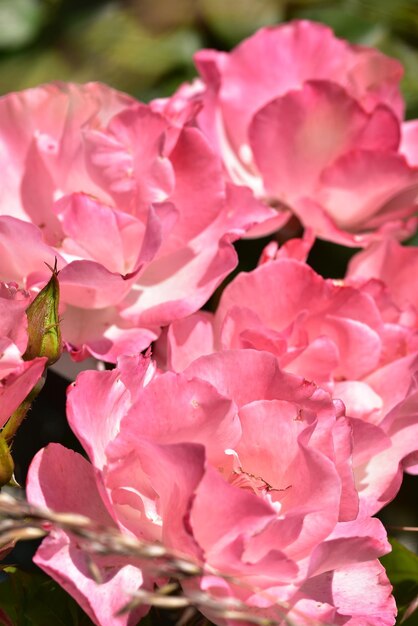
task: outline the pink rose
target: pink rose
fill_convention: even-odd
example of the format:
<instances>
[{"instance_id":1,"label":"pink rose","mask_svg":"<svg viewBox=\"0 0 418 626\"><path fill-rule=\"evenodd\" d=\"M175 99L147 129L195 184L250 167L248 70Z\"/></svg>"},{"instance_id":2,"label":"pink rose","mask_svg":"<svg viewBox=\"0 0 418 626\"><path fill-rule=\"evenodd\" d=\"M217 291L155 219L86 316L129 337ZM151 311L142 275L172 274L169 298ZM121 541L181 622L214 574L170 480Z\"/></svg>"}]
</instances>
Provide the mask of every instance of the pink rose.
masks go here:
<instances>
[{"instance_id":1,"label":"pink rose","mask_svg":"<svg viewBox=\"0 0 418 626\"><path fill-rule=\"evenodd\" d=\"M364 285L368 289L381 292L384 298L393 304L392 317L400 319L404 327L418 331L418 250L415 246L405 247L394 240L388 239L372 245L362 252L355 255L350 261L346 277L346 282L360 287ZM418 381L416 375L410 394L410 399L404 408L401 404L399 418L410 422L412 426L417 421L418 391ZM409 473L418 473L418 449L415 449L402 463ZM411 436L416 438L417 435L411 434L406 430L404 436L407 438ZM393 429L394 424L388 423L387 428ZM398 380L397 384L405 385L405 381Z\"/></svg>"},{"instance_id":2,"label":"pink rose","mask_svg":"<svg viewBox=\"0 0 418 626\"><path fill-rule=\"evenodd\" d=\"M307 245L293 241L281 249L275 260L273 250L263 255L264 263L250 273L241 273L225 288L215 315L201 312L171 325L157 344L157 354L161 365L180 372L200 355L227 349L248 348L271 352L276 355L282 368L320 384L344 403L354 431L354 460L357 484L363 510L372 515L390 501L396 494L402 480L403 468L412 465L412 457L418 452L418 328L408 307L400 308L391 298L383 283L364 280L357 286L322 278L304 262L288 255L301 256ZM408 288L414 292L411 281Z\"/></svg>"},{"instance_id":3,"label":"pink rose","mask_svg":"<svg viewBox=\"0 0 418 626\"><path fill-rule=\"evenodd\" d=\"M28 496L31 502L63 511L76 511L107 523L115 523L124 531L146 541L156 541L200 563L208 572L202 578L184 582L189 588L200 587L215 596L237 598L258 615L282 620L285 615L301 624L319 620L332 624L394 625L395 607L389 582L377 558L388 550L385 532L379 520L357 516L358 500L351 468L352 435L350 425L341 412L342 403L334 402L326 391L300 377L282 372L275 355L251 350L237 350L203 357L191 364L183 374L168 373L155 375L138 359L124 357L114 371L81 373L68 395L68 421L90 457L91 465L80 456L53 443L36 456L29 473ZM94 583L74 538L56 529L39 547L34 561L64 586L78 601L97 625L135 624L133 615L114 617L112 612L123 604L130 590L142 584L140 569L112 561L95 563L106 579L103 586ZM121 578L126 567L132 567L130 585L122 586ZM209 618L222 625L234 623L207 612ZM359 588L368 588L367 603L359 602ZM220 578L219 571L233 579Z\"/></svg>"},{"instance_id":4,"label":"pink rose","mask_svg":"<svg viewBox=\"0 0 418 626\"><path fill-rule=\"evenodd\" d=\"M327 26L307 21L296 22L262 29L228 53L202 49L194 58L202 79L189 88L183 87L164 108L173 117L179 117L179 111L201 101L202 109L198 116L198 123L222 157L228 178L236 184L248 186L263 203L277 210L276 216L257 228L254 234L266 233L280 227L293 211L304 226L313 228L317 236L349 246L364 246L371 240L389 233L398 238L405 238L417 229L416 213L418 189L418 153L416 149L417 122L410 122L402 128L403 105L399 87L402 69L398 62L373 49L352 45L335 37ZM161 100L155 104L161 109Z\"/></svg>"},{"instance_id":5,"label":"pink rose","mask_svg":"<svg viewBox=\"0 0 418 626\"><path fill-rule=\"evenodd\" d=\"M418 329L418 248L414 246L403 246L391 238L373 244L363 251L353 256L348 266L346 277L346 282L356 285L362 285L370 280L376 279L385 285L390 298L400 310L404 311L405 323Z\"/></svg>"},{"instance_id":6,"label":"pink rose","mask_svg":"<svg viewBox=\"0 0 418 626\"><path fill-rule=\"evenodd\" d=\"M0 282L0 428L2 428L13 413L19 406L35 385L43 374L47 359L39 357L25 362L22 357L26 350L28 340L27 331L27 320L25 312L30 303L30 298L29 294L17 288L15 283L8 283Z\"/></svg>"},{"instance_id":7,"label":"pink rose","mask_svg":"<svg viewBox=\"0 0 418 626\"><path fill-rule=\"evenodd\" d=\"M5 182L0 192L0 249L4 274L29 288L42 286L47 276L46 262L52 265L57 256L60 278L64 340L75 359L81 359L90 354L113 362L120 353L135 353L146 348L159 334L161 327L198 309L237 263L232 242L263 215L248 190L226 186L218 160L200 130L172 123L145 105L100 84L75 85L58 83L7 95L0 100L0 160Z\"/></svg>"}]
</instances>

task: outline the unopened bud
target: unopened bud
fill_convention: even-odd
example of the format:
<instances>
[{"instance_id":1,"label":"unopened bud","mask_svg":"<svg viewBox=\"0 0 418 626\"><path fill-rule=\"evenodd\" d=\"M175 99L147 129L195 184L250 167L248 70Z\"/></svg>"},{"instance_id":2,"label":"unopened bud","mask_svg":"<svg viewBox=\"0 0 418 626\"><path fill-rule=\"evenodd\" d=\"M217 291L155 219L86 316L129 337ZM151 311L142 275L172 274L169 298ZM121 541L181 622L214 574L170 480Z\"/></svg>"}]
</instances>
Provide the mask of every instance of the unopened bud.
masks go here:
<instances>
[{"instance_id":1,"label":"unopened bud","mask_svg":"<svg viewBox=\"0 0 418 626\"><path fill-rule=\"evenodd\" d=\"M57 361L60 357L62 352L62 345L58 311L59 305L59 284L58 279L57 262L54 267L49 269L53 272L50 280L35 298L26 311L28 322L28 343L26 351L23 357L26 360L31 360L37 357L47 357L48 360L47 365L51 365Z\"/></svg>"}]
</instances>

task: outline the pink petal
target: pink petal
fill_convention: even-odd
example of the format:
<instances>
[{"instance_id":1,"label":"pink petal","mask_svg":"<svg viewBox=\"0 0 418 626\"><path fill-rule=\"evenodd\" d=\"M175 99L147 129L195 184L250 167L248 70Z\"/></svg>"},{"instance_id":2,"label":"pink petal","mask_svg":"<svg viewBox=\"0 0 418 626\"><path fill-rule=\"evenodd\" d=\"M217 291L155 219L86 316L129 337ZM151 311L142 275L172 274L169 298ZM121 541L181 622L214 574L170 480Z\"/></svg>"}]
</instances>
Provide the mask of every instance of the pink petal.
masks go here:
<instances>
[{"instance_id":1,"label":"pink petal","mask_svg":"<svg viewBox=\"0 0 418 626\"><path fill-rule=\"evenodd\" d=\"M124 305L123 317L130 319L136 324L147 326L166 325L174 320L192 313L199 309L207 300L226 275L230 273L237 263L237 257L228 236L223 237L218 243L213 241L209 243L206 236L202 236L202 240L197 238L187 246L153 262L152 267L145 269L138 281L138 288L129 295Z\"/></svg>"},{"instance_id":2,"label":"pink petal","mask_svg":"<svg viewBox=\"0 0 418 626\"><path fill-rule=\"evenodd\" d=\"M189 520L195 539L206 553L208 558L213 564L213 558L217 553L218 559L222 557L222 550L241 535L248 536L259 533L274 519L275 515L274 511L268 503L252 494L232 486L225 482L221 476L213 468L208 468L197 490L190 514ZM221 509L222 515L217 514Z\"/></svg>"},{"instance_id":3,"label":"pink petal","mask_svg":"<svg viewBox=\"0 0 418 626\"><path fill-rule=\"evenodd\" d=\"M94 261L86 260L77 260L72 262L65 266L60 274L60 281L61 293L63 301L74 306L85 308L99 309L111 306L119 303L129 291L133 280L126 279L119 273L114 273L109 271L102 265Z\"/></svg>"},{"instance_id":4,"label":"pink petal","mask_svg":"<svg viewBox=\"0 0 418 626\"><path fill-rule=\"evenodd\" d=\"M418 152L417 148L418 136L418 120L412 120L403 123L401 128L402 132L400 151L405 157L409 165L414 167L418 167Z\"/></svg>"},{"instance_id":5,"label":"pink petal","mask_svg":"<svg viewBox=\"0 0 418 626\"><path fill-rule=\"evenodd\" d=\"M306 21L296 21L291 23L259 30L256 34L243 42L228 55L208 50L200 51L195 58L198 69L211 90L219 90L219 98L227 128L235 147L245 142L247 128L253 114L269 101L299 87L307 80L330 80L343 86L370 111L380 102L386 102L398 112L401 107L398 85L402 72L400 64L376 51L359 47L353 47L335 37L330 29L323 25Z\"/></svg>"},{"instance_id":6,"label":"pink petal","mask_svg":"<svg viewBox=\"0 0 418 626\"><path fill-rule=\"evenodd\" d=\"M173 187L173 174L170 162L163 153L164 139L168 124L164 118L145 105L137 103L135 107L126 109L114 117L105 131L90 130L86 133L88 168L93 178L115 201L117 206L132 213L144 211L150 203L166 200Z\"/></svg>"},{"instance_id":7,"label":"pink petal","mask_svg":"<svg viewBox=\"0 0 418 626\"><path fill-rule=\"evenodd\" d=\"M41 377L44 371L46 364L46 357L39 357L27 362L23 362L11 373L5 378L0 381L0 427L3 427L11 415L20 405Z\"/></svg>"},{"instance_id":8,"label":"pink petal","mask_svg":"<svg viewBox=\"0 0 418 626\"><path fill-rule=\"evenodd\" d=\"M399 307L405 309L411 304L418 309L418 290L410 287L414 282L414 278L418 273L418 257L417 250L414 246L406 247L401 245L392 238L387 238L381 242L373 244L365 250L355 255L350 262L347 273L347 278L361 280L376 278L384 281L390 292L391 296Z\"/></svg>"},{"instance_id":9,"label":"pink petal","mask_svg":"<svg viewBox=\"0 0 418 626\"><path fill-rule=\"evenodd\" d=\"M65 237L62 246L67 253L98 262L110 271L125 274L132 270L136 262L139 248L138 244L144 237L144 227L139 221L125 214L116 211L93 198L85 194L79 193L65 197L55 205L55 210L60 219ZM129 238L135 237L137 241L136 254L126 255L121 229L130 229ZM109 249L109 240L113 242Z\"/></svg>"},{"instance_id":10,"label":"pink petal","mask_svg":"<svg viewBox=\"0 0 418 626\"><path fill-rule=\"evenodd\" d=\"M49 536L43 541L34 558L35 563L59 583L75 599L94 622L101 626L133 626L147 610L145 606L117 617L116 612L130 600L132 595L143 583L143 576L139 569L131 565L120 566L113 563L107 564L98 558L96 564L100 570L102 565L103 582L99 584L93 579L85 553L80 547L74 537L61 530L53 530ZM79 455L56 444L51 444L34 457L29 472L27 490L29 501L39 506L46 506L56 511L78 513L106 526L114 526L113 522L102 502L97 489L92 466Z\"/></svg>"},{"instance_id":11,"label":"pink petal","mask_svg":"<svg viewBox=\"0 0 418 626\"><path fill-rule=\"evenodd\" d=\"M83 360L91 355L101 360L116 363L117 359L121 354L132 355L137 355L144 350L159 336L160 328L139 328L121 318L120 314L115 307L109 307L102 309L83 309L69 306L64 311L61 326L66 343L66 347L75 361Z\"/></svg>"},{"instance_id":12,"label":"pink petal","mask_svg":"<svg viewBox=\"0 0 418 626\"><path fill-rule=\"evenodd\" d=\"M313 450L306 441L307 427L303 420L299 422L297 407L290 403L272 401L254 403L241 409L239 413L243 428L242 440L236 448L243 470L251 475L262 477L271 488L270 497L281 505L279 514L285 516L281 526L294 523L292 517L300 515L303 520L303 529L297 540L291 545L286 547L286 553L292 556L299 555L327 536L334 526L338 517L341 492L341 483L334 464L319 450ZM278 457L273 454L280 446L281 453Z\"/></svg>"},{"instance_id":13,"label":"pink petal","mask_svg":"<svg viewBox=\"0 0 418 626\"><path fill-rule=\"evenodd\" d=\"M347 414L351 417L361 419L369 423L379 423L381 419L381 413L383 406L382 398L374 391L372 387L363 381L355 380L337 382L334 384L333 395L343 401L346 407Z\"/></svg>"},{"instance_id":14,"label":"pink petal","mask_svg":"<svg viewBox=\"0 0 418 626\"><path fill-rule=\"evenodd\" d=\"M366 561L382 556L391 550L386 531L380 520L373 518L359 519L354 521L339 523L326 541L319 545L314 551L310 560L309 576L316 576L328 571L335 570Z\"/></svg>"},{"instance_id":15,"label":"pink petal","mask_svg":"<svg viewBox=\"0 0 418 626\"><path fill-rule=\"evenodd\" d=\"M143 385L149 362L145 357L122 357L118 368L105 372L86 371L79 374L75 383L71 385L68 392L67 411L69 423L88 454L95 468L102 469L106 462L106 456L105 452L108 444L113 440L119 431L120 421L128 411L133 401Z\"/></svg>"},{"instance_id":16,"label":"pink petal","mask_svg":"<svg viewBox=\"0 0 418 626\"><path fill-rule=\"evenodd\" d=\"M224 457L224 450L234 446L239 438L241 430L234 402L220 395L213 386L202 380L187 380L184 376L167 372L149 383L141 392L136 403L132 406L123 422L124 434L120 436L125 445L129 441L133 451L135 447L135 442L138 437L144 437L161 444L171 444L184 442L199 443L205 446L206 457L214 465L218 465Z\"/></svg>"},{"instance_id":17,"label":"pink petal","mask_svg":"<svg viewBox=\"0 0 418 626\"><path fill-rule=\"evenodd\" d=\"M322 174L321 180L322 188L318 199L339 227L348 230L363 230L369 227L377 228L389 220L404 219L413 215L415 208L415 202L418 191L418 172L410 168L401 156L391 153L378 152L373 154L364 150L357 150L342 157Z\"/></svg>"},{"instance_id":18,"label":"pink petal","mask_svg":"<svg viewBox=\"0 0 418 626\"><path fill-rule=\"evenodd\" d=\"M302 596L308 595L318 602L326 602L335 607L340 621L348 626L363 626L367 624L373 626L391 626L395 625L396 609L395 600L391 594L392 588L388 580L383 566L376 560L353 564L345 568L341 568L331 573L326 573L311 579L302 587L301 592Z\"/></svg>"},{"instance_id":19,"label":"pink petal","mask_svg":"<svg viewBox=\"0 0 418 626\"><path fill-rule=\"evenodd\" d=\"M195 128L185 128L181 132L174 148L170 155L175 177L175 188L169 199L179 210L180 218L172 232L178 248L180 242L184 245L212 225L219 213L227 210L223 208L224 200L224 179L220 161L216 157L202 133ZM170 249L169 241L164 248L166 254Z\"/></svg>"},{"instance_id":20,"label":"pink petal","mask_svg":"<svg viewBox=\"0 0 418 626\"><path fill-rule=\"evenodd\" d=\"M25 352L27 343L27 318L25 312L30 302L29 294L22 293L16 297L11 289L7 288L7 284L0 285L0 338L9 338L18 348L21 355Z\"/></svg>"},{"instance_id":21,"label":"pink petal","mask_svg":"<svg viewBox=\"0 0 418 626\"><path fill-rule=\"evenodd\" d=\"M200 356L212 353L214 349L213 322L213 314L200 311L182 320L178 320L174 322L169 326L165 340L166 359L166 368L175 371L182 371L194 360ZM156 347L158 350L158 343Z\"/></svg>"},{"instance_id":22,"label":"pink petal","mask_svg":"<svg viewBox=\"0 0 418 626\"><path fill-rule=\"evenodd\" d=\"M38 280L41 274L47 277L50 273L45 264L54 265L56 257L58 261L58 268L62 268L63 262L62 257L53 249L43 242L41 231L35 226L9 216L0 216L0 252L2 260L2 268L1 277L5 280L13 280L21 284L26 276L28 283L35 272Z\"/></svg>"},{"instance_id":23,"label":"pink petal","mask_svg":"<svg viewBox=\"0 0 418 626\"><path fill-rule=\"evenodd\" d=\"M310 81L304 84L302 89L290 92L278 99L273 100L255 114L249 130L249 136L256 163L261 173L267 193L290 204L293 198L311 194L323 169L332 164L335 159L354 148L381 150L396 149L399 139L398 123L394 115L387 109L377 109L370 118L353 99L348 96L344 90L334 83Z\"/></svg>"},{"instance_id":24,"label":"pink petal","mask_svg":"<svg viewBox=\"0 0 418 626\"><path fill-rule=\"evenodd\" d=\"M227 310L234 306L245 307L256 312L264 324L273 330L285 330L307 306L306 295L309 291L309 305L312 309L332 292L333 287L329 287L325 281L308 266L290 259L282 259L261 266L249 273L241 273L225 288L216 314L217 319L222 319L225 315Z\"/></svg>"},{"instance_id":25,"label":"pink petal","mask_svg":"<svg viewBox=\"0 0 418 626\"><path fill-rule=\"evenodd\" d=\"M286 399L287 391L292 399L296 399L294 392L299 389L303 396L308 397L314 393L315 385L302 383L301 379L284 374L279 368L277 360L274 356L267 353L250 350L237 350L235 351L225 351L202 357L193 362L184 372L189 377L198 377L211 383L222 395L233 398L238 407L253 401L261 399ZM297 397L301 397L298 392Z\"/></svg>"},{"instance_id":26,"label":"pink petal","mask_svg":"<svg viewBox=\"0 0 418 626\"><path fill-rule=\"evenodd\" d=\"M108 447L108 465L105 478L105 483L120 525L128 529L140 538L168 542L171 547L180 551L196 553L196 544L188 528L184 523L184 519L190 507L194 492L203 475L205 460L205 451L202 445L191 443L178 443L162 445L142 437L136 437L133 446L131 438L123 433ZM169 474L171 481L166 481Z\"/></svg>"}]
</instances>

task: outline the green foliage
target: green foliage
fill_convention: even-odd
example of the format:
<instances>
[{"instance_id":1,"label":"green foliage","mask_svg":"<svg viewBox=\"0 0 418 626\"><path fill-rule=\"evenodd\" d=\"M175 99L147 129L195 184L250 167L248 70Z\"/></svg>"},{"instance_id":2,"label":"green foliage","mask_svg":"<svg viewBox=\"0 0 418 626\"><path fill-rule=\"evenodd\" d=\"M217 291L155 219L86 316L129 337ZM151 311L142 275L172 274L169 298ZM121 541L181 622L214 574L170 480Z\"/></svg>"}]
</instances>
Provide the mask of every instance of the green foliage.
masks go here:
<instances>
[{"instance_id":1,"label":"green foliage","mask_svg":"<svg viewBox=\"0 0 418 626\"><path fill-rule=\"evenodd\" d=\"M33 41L39 33L45 17L45 7L37 0L0 0L0 22L1 26L0 33L0 48L15 49L27 44Z\"/></svg>"},{"instance_id":2,"label":"green foliage","mask_svg":"<svg viewBox=\"0 0 418 626\"><path fill-rule=\"evenodd\" d=\"M408 616L408 609L412 610L414 602L418 596L418 556L409 550L395 539L391 539L392 552L381 559L390 580L394 588L394 594L398 609L398 615L397 624L404 626L416 626L418 622L418 612L414 611Z\"/></svg>"},{"instance_id":3,"label":"green foliage","mask_svg":"<svg viewBox=\"0 0 418 626\"><path fill-rule=\"evenodd\" d=\"M7 578L0 583L0 608L10 619L14 626L92 626L92 622L69 595L54 581L42 574L23 572L13 567L8 567L3 570Z\"/></svg>"},{"instance_id":4,"label":"green foliage","mask_svg":"<svg viewBox=\"0 0 418 626\"><path fill-rule=\"evenodd\" d=\"M208 26L213 32L227 47L231 47L239 43L242 39L251 35L259 28L271 24L275 24L284 18L284 12L283 5L275 0L240 0L205 0L199 0L199 8L204 19Z\"/></svg>"},{"instance_id":5,"label":"green foliage","mask_svg":"<svg viewBox=\"0 0 418 626\"><path fill-rule=\"evenodd\" d=\"M418 117L418 54L416 36L418 25L418 3L414 0L402 0L396 3L387 0L215 0L79 0L0 0L0 93L21 89L52 80L72 80L78 82L93 80L103 81L145 100L157 95L169 95L181 81L190 79L195 73L192 59L193 51L204 46L228 49L263 26L297 18L313 19L330 25L338 35L353 42L377 47L401 60L405 67L404 92L406 98L408 117Z\"/></svg>"}]
</instances>

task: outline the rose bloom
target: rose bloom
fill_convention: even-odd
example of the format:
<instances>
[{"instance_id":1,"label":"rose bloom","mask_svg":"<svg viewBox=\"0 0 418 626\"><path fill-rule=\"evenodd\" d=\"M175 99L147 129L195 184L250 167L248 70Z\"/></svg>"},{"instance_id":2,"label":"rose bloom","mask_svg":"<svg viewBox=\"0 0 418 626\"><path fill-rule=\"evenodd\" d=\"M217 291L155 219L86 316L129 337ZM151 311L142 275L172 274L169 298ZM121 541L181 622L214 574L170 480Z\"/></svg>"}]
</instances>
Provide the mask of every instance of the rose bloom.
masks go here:
<instances>
[{"instance_id":1,"label":"rose bloom","mask_svg":"<svg viewBox=\"0 0 418 626\"><path fill-rule=\"evenodd\" d=\"M403 69L398 62L373 49L352 45L335 37L327 26L306 20L262 29L228 53L203 49L194 56L201 79L190 86L185 85L167 102L158 100L154 106L176 118L193 103L202 107L197 121L222 157L227 177L237 184L250 187L257 198L267 205L277 209L276 216L255 230L254 234L266 233L280 227L293 212L304 225L313 228L317 236L349 246L364 246L371 240L389 233L398 238L405 238L415 231L418 188L417 122L402 123L403 105L399 87Z\"/></svg>"},{"instance_id":2,"label":"rose bloom","mask_svg":"<svg viewBox=\"0 0 418 626\"><path fill-rule=\"evenodd\" d=\"M379 520L358 515L358 499L351 466L352 432L341 402L333 402L329 393L301 377L283 372L275 355L251 350L237 350L206 356L192 363L183 373L154 374L143 359L123 356L113 371L81 373L68 394L68 419L91 461L54 443L35 456L28 477L28 499L35 504L86 515L101 524L116 525L123 531L147 542L157 542L203 566L207 574L184 583L191 590L200 588L215 597L244 601L249 612L284 623L284 617L298 624L320 623L380 626L394 624L395 607L386 573L376 558L389 550L385 532ZM152 583L135 563L120 564L120 559L99 556L94 563L103 577L103 584L96 583L77 539L64 530L53 529L36 553L35 562L72 594L97 625L135 625L139 612L114 615L140 584L152 589ZM236 623L208 610L206 615L217 624L231 626Z\"/></svg>"},{"instance_id":3,"label":"rose bloom","mask_svg":"<svg viewBox=\"0 0 418 626\"><path fill-rule=\"evenodd\" d=\"M48 273L45 263L52 265L57 257L61 289L63 338L74 358L81 359L90 354L113 362L120 353L135 353L146 348L158 335L162 326L200 308L225 276L236 266L237 258L231 242L263 216L248 190L225 185L221 165L199 129L176 125L144 105L123 94L96 83L81 85L57 83L10 94L0 99L0 164L4 175L0 195L0 252L2 256L2 278L15 280L29 289L37 290L47 281Z\"/></svg>"},{"instance_id":4,"label":"rose bloom","mask_svg":"<svg viewBox=\"0 0 418 626\"><path fill-rule=\"evenodd\" d=\"M0 429L4 426L12 414L20 405L41 377L45 368L47 359L43 357L39 357L26 361L22 358L26 350L28 341L26 310L30 303L30 295L17 287L16 283L8 283L0 282Z\"/></svg>"},{"instance_id":5,"label":"rose bloom","mask_svg":"<svg viewBox=\"0 0 418 626\"><path fill-rule=\"evenodd\" d=\"M356 285L362 285L366 284L384 286L383 291L387 291L390 301L394 303L396 317L400 315L404 325L418 331L418 249L414 246L406 247L401 245L395 240L388 239L374 244L362 252L353 256L349 264L345 282ZM410 473L418 474L418 450L414 450L403 462ZM414 394L408 404L411 416L417 413L418 395ZM407 417L406 411L403 417Z\"/></svg>"},{"instance_id":6,"label":"rose bloom","mask_svg":"<svg viewBox=\"0 0 418 626\"><path fill-rule=\"evenodd\" d=\"M360 277L356 283L348 278L346 282L324 279L302 260L307 250L307 243L294 240L284 245L276 255L266 251L261 265L252 272L239 274L224 290L216 313L200 312L171 325L157 344L157 353L161 367L181 371L200 355L229 349L250 348L274 353L283 369L314 381L330 391L333 397L344 402L354 432L354 447L353 460L362 511L373 515L395 496L401 483L404 469L414 470L418 448L418 331L417 318L400 300L392 299L390 290L383 282L364 278L360 267ZM408 288L413 291L413 279Z\"/></svg>"}]
</instances>

